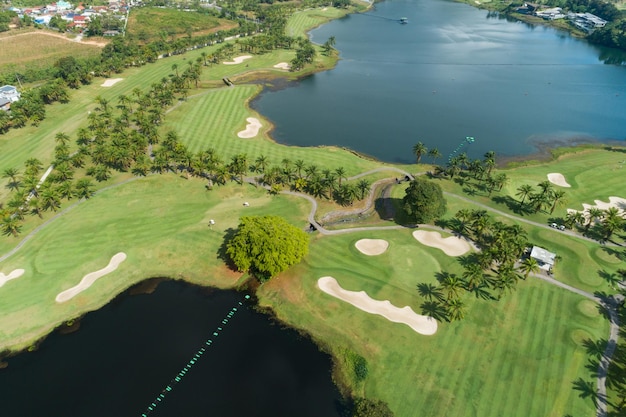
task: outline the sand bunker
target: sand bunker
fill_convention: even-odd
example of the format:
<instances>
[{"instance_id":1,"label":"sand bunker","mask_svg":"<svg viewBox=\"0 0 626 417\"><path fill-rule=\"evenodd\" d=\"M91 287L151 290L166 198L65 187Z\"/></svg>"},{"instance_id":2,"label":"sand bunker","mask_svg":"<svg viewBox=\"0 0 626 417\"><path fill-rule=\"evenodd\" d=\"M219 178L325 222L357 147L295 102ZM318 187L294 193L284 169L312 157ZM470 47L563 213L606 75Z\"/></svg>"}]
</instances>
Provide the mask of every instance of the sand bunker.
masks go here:
<instances>
[{"instance_id":1,"label":"sand bunker","mask_svg":"<svg viewBox=\"0 0 626 417\"><path fill-rule=\"evenodd\" d=\"M362 253L369 256L374 256L379 255L385 252L388 248L389 244L386 240L378 239L361 239L355 243L355 247Z\"/></svg>"},{"instance_id":2,"label":"sand bunker","mask_svg":"<svg viewBox=\"0 0 626 417\"><path fill-rule=\"evenodd\" d=\"M75 286L58 294L56 298L56 302L61 303L69 300L92 285L97 279L114 271L126 258L126 253L120 252L113 256L107 266L100 270L85 275L78 285Z\"/></svg>"},{"instance_id":3,"label":"sand bunker","mask_svg":"<svg viewBox=\"0 0 626 417\"><path fill-rule=\"evenodd\" d=\"M459 256L468 252L471 248L468 242L460 238L453 236L442 238L440 232L428 231L422 231L421 230L413 232L413 237L424 245L437 248L441 250L449 256Z\"/></svg>"},{"instance_id":4,"label":"sand bunker","mask_svg":"<svg viewBox=\"0 0 626 417\"><path fill-rule=\"evenodd\" d=\"M245 130L241 131L237 134L239 138L253 138L257 136L259 130L262 125L258 119L251 117L245 119L248 123Z\"/></svg>"},{"instance_id":5,"label":"sand bunker","mask_svg":"<svg viewBox=\"0 0 626 417\"><path fill-rule=\"evenodd\" d=\"M554 184L563 187L567 187L567 188L571 187L571 185L567 183L567 182L562 174L558 173L548 173L547 176L549 181Z\"/></svg>"},{"instance_id":6,"label":"sand bunker","mask_svg":"<svg viewBox=\"0 0 626 417\"><path fill-rule=\"evenodd\" d=\"M233 61L227 62L222 62L227 65L232 65L239 64L248 59L252 58L252 56L248 55L243 55L245 56L241 56L233 58Z\"/></svg>"},{"instance_id":7,"label":"sand bunker","mask_svg":"<svg viewBox=\"0 0 626 417\"><path fill-rule=\"evenodd\" d=\"M106 79L103 84L100 85L103 87L110 87L123 80L123 78L117 78L113 79Z\"/></svg>"},{"instance_id":8,"label":"sand bunker","mask_svg":"<svg viewBox=\"0 0 626 417\"><path fill-rule=\"evenodd\" d=\"M6 275L2 273L0 273L0 287L1 287L7 282L13 279L14 279L18 278L24 274L25 270L23 269L17 269Z\"/></svg>"},{"instance_id":9,"label":"sand bunker","mask_svg":"<svg viewBox=\"0 0 626 417\"><path fill-rule=\"evenodd\" d=\"M289 64L285 62L281 62L273 66L275 68L286 70L288 70L290 69L290 65Z\"/></svg>"},{"instance_id":10,"label":"sand bunker","mask_svg":"<svg viewBox=\"0 0 626 417\"><path fill-rule=\"evenodd\" d=\"M598 208L601 210L607 210L612 207L618 208L622 214L626 213L626 199L624 198L613 196L609 196L609 203L598 200L594 200L594 205L587 204L583 203L583 211L581 211L585 216L586 221L588 221L588 216L587 216L589 208ZM579 211L574 209L568 208L567 213Z\"/></svg>"},{"instance_id":11,"label":"sand bunker","mask_svg":"<svg viewBox=\"0 0 626 417\"><path fill-rule=\"evenodd\" d=\"M318 287L326 293L350 304L365 312L380 315L393 322L406 324L416 332L425 335L432 335L436 333L437 329L437 321L431 317L420 315L416 313L408 306L401 308L392 305L388 300L382 301L375 300L369 297L365 291L356 292L343 289L333 277L328 276L318 279Z\"/></svg>"}]
</instances>

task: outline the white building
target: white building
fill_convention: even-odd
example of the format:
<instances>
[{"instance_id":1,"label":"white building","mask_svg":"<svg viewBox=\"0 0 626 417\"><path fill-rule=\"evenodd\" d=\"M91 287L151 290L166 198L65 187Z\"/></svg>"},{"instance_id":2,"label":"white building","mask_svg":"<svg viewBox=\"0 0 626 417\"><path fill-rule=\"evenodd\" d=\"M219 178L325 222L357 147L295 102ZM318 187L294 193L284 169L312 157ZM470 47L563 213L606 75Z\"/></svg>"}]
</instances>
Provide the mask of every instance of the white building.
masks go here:
<instances>
[{"instance_id":1,"label":"white building","mask_svg":"<svg viewBox=\"0 0 626 417\"><path fill-rule=\"evenodd\" d=\"M542 247L533 246L530 255L531 258L535 259L538 263L540 268L545 270L550 271L554 265L556 256L556 254L550 252L545 249L541 248Z\"/></svg>"}]
</instances>

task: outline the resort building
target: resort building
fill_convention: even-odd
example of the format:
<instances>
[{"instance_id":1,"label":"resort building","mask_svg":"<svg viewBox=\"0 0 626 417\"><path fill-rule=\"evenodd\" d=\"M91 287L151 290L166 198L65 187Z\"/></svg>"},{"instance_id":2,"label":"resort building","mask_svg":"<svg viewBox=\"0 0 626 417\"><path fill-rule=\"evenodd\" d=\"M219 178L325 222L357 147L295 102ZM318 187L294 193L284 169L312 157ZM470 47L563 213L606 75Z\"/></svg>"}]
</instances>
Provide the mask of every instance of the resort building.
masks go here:
<instances>
[{"instance_id":1,"label":"resort building","mask_svg":"<svg viewBox=\"0 0 626 417\"><path fill-rule=\"evenodd\" d=\"M11 103L18 101L21 97L19 92L17 91L16 87L9 85L4 86L0 87L0 109L5 110L9 110Z\"/></svg>"},{"instance_id":2,"label":"resort building","mask_svg":"<svg viewBox=\"0 0 626 417\"><path fill-rule=\"evenodd\" d=\"M538 263L540 268L547 271L550 271L554 265L556 256L556 254L550 252L545 249L541 248L542 247L533 246L530 255L531 258L535 259Z\"/></svg>"}]
</instances>

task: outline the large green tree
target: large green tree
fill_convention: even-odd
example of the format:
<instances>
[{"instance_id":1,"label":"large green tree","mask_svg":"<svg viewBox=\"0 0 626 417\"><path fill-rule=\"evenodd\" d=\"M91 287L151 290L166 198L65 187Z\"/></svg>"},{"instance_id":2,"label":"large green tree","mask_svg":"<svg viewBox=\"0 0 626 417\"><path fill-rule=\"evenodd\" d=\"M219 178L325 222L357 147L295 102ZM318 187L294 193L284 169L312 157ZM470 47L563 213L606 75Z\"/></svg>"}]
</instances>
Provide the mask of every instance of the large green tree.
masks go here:
<instances>
[{"instance_id":1,"label":"large green tree","mask_svg":"<svg viewBox=\"0 0 626 417\"><path fill-rule=\"evenodd\" d=\"M352 417L393 417L394 413L390 410L388 406L385 402L378 400L372 400L364 398L357 398L354 403L354 407Z\"/></svg>"},{"instance_id":2,"label":"large green tree","mask_svg":"<svg viewBox=\"0 0 626 417\"><path fill-rule=\"evenodd\" d=\"M226 244L226 253L239 271L248 271L262 280L268 279L287 269L301 260L308 252L309 237L304 231L290 224L283 218L276 216L259 216L249 217L241 217L239 226L233 236Z\"/></svg>"},{"instance_id":3,"label":"large green tree","mask_svg":"<svg viewBox=\"0 0 626 417\"><path fill-rule=\"evenodd\" d=\"M437 184L424 178L415 178L407 188L405 197L403 199L403 206L405 211L410 219L419 223L427 223L443 215L446 210L446 201L443 195L441 187Z\"/></svg>"}]
</instances>

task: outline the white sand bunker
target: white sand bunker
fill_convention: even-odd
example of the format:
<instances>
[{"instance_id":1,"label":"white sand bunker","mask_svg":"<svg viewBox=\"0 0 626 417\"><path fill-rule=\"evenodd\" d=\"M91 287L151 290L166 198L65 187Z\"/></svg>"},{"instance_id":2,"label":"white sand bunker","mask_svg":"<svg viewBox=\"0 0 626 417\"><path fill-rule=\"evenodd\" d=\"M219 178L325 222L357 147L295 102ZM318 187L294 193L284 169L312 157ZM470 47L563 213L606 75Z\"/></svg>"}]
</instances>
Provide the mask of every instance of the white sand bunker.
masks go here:
<instances>
[{"instance_id":1,"label":"white sand bunker","mask_svg":"<svg viewBox=\"0 0 626 417\"><path fill-rule=\"evenodd\" d=\"M369 256L374 256L379 255L385 252L388 248L389 244L386 240L380 239L361 239L355 243L355 247L362 253Z\"/></svg>"},{"instance_id":2,"label":"white sand bunker","mask_svg":"<svg viewBox=\"0 0 626 417\"><path fill-rule=\"evenodd\" d=\"M18 278L24 274L25 270L23 269L16 269L11 272L7 275L4 274L0 272L0 287L1 287L7 282L13 279L14 279Z\"/></svg>"},{"instance_id":3,"label":"white sand bunker","mask_svg":"<svg viewBox=\"0 0 626 417\"><path fill-rule=\"evenodd\" d=\"M392 305L388 300L382 301L375 300L369 297L365 291L356 292L343 289L333 277L328 276L318 279L318 287L326 293L350 304L365 312L380 315L393 322L406 324L416 332L425 335L432 335L436 333L437 329L437 321L431 317L420 315L416 313L408 306L401 308Z\"/></svg>"},{"instance_id":4,"label":"white sand bunker","mask_svg":"<svg viewBox=\"0 0 626 417\"><path fill-rule=\"evenodd\" d=\"M619 197L613 196L609 196L609 203L598 200L594 200L594 205L582 203L583 209L582 213L585 215L586 220L588 220L587 216L589 208L597 208L601 210L607 210L612 207L617 208L621 214L626 214L626 198ZM567 213L579 211L569 208L568 207Z\"/></svg>"},{"instance_id":5,"label":"white sand bunker","mask_svg":"<svg viewBox=\"0 0 626 417\"><path fill-rule=\"evenodd\" d=\"M428 231L423 231L419 230L412 233L414 238L424 245L437 248L441 250L449 256L459 256L468 252L471 248L468 242L460 238L453 236L442 238L440 232Z\"/></svg>"},{"instance_id":6,"label":"white sand bunker","mask_svg":"<svg viewBox=\"0 0 626 417\"><path fill-rule=\"evenodd\" d=\"M61 303L66 302L81 292L89 288L97 279L114 271L127 257L125 253L121 252L114 255L106 267L100 270L85 275L78 285L75 286L58 294L56 298L56 302Z\"/></svg>"},{"instance_id":7,"label":"white sand bunker","mask_svg":"<svg viewBox=\"0 0 626 417\"><path fill-rule=\"evenodd\" d=\"M566 187L568 188L572 186L567 182L562 174L558 173L548 173L547 176L549 181L554 184L562 187Z\"/></svg>"},{"instance_id":8,"label":"white sand bunker","mask_svg":"<svg viewBox=\"0 0 626 417\"><path fill-rule=\"evenodd\" d=\"M123 80L123 78L117 78L113 79L106 79L103 84L100 85L103 87L110 87Z\"/></svg>"},{"instance_id":9,"label":"white sand bunker","mask_svg":"<svg viewBox=\"0 0 626 417\"><path fill-rule=\"evenodd\" d=\"M288 63L284 62L281 62L277 64L272 67L285 70L289 70L290 69L290 65Z\"/></svg>"},{"instance_id":10,"label":"white sand bunker","mask_svg":"<svg viewBox=\"0 0 626 417\"><path fill-rule=\"evenodd\" d=\"M253 138L257 136L259 130L262 126L261 122L257 119L252 117L245 119L248 123L245 130L241 131L237 134L239 138Z\"/></svg>"},{"instance_id":11,"label":"white sand bunker","mask_svg":"<svg viewBox=\"0 0 626 417\"><path fill-rule=\"evenodd\" d=\"M252 58L253 57L249 55L243 55L245 56L241 56L233 58L233 61L226 62L222 62L227 65L232 65L239 64L248 59Z\"/></svg>"}]
</instances>

